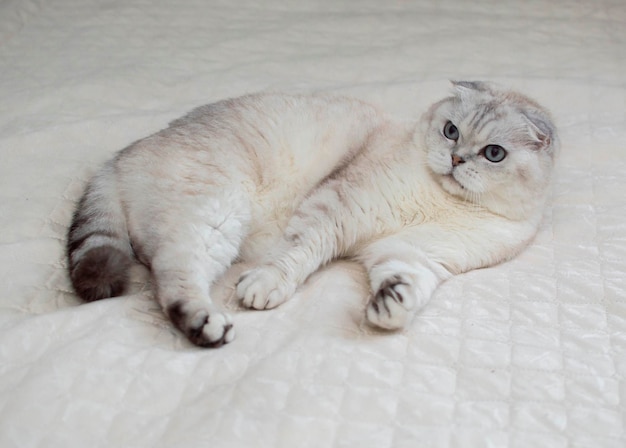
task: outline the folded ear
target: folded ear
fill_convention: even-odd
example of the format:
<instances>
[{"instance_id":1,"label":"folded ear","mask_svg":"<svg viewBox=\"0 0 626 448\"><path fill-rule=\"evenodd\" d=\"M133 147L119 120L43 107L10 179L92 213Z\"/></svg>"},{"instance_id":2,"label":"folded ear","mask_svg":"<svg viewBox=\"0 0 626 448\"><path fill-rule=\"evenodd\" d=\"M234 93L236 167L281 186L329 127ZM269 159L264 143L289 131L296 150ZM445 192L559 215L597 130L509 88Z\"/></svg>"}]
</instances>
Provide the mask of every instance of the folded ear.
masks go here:
<instances>
[{"instance_id":1,"label":"folded ear","mask_svg":"<svg viewBox=\"0 0 626 448\"><path fill-rule=\"evenodd\" d=\"M533 144L537 150L547 150L554 151L558 144L558 139L555 127L550 117L541 111L535 110L523 110L522 115L525 119L528 125L529 133L532 140Z\"/></svg>"},{"instance_id":2,"label":"folded ear","mask_svg":"<svg viewBox=\"0 0 626 448\"><path fill-rule=\"evenodd\" d=\"M462 94L472 90L474 91L485 92L489 91L489 85L487 82L479 81L457 81L451 80L452 85L458 93Z\"/></svg>"}]
</instances>

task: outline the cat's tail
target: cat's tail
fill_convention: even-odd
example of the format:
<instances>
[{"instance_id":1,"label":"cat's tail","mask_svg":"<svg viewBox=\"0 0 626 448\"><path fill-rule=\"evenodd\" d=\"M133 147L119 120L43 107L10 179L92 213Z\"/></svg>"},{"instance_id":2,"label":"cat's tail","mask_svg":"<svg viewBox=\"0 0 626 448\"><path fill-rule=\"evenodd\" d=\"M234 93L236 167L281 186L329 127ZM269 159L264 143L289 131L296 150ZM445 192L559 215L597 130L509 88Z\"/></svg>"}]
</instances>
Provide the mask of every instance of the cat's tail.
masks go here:
<instances>
[{"instance_id":1,"label":"cat's tail","mask_svg":"<svg viewBox=\"0 0 626 448\"><path fill-rule=\"evenodd\" d=\"M76 292L86 301L91 301L121 295L127 286L130 268L133 261L133 252L129 238L124 214L118 192L114 164L112 160L91 180L82 197L74 214L67 240L67 249L69 276Z\"/></svg>"}]
</instances>

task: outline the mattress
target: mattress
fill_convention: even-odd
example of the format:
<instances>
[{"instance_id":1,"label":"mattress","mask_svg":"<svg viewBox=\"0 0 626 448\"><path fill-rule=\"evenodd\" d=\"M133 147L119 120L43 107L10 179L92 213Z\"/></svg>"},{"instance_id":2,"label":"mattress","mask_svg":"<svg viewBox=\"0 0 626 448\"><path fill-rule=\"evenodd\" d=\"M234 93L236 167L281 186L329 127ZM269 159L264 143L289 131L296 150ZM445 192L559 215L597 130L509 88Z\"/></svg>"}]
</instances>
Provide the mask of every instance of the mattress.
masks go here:
<instances>
[{"instance_id":1,"label":"mattress","mask_svg":"<svg viewBox=\"0 0 626 448\"><path fill-rule=\"evenodd\" d=\"M4 0L0 6L0 447L361 447L625 447L626 440L626 4L622 0L442 1L308 0L284 1L120 0ZM336 262L312 276L291 301L273 311L259 312L240 309L232 293L233 272L215 287L223 307L233 313L237 339L219 350L192 347L163 316L153 299L148 274L139 266L133 272L133 287L126 296L82 305L69 286L64 255L65 236L73 208L89 176L116 151L198 105L254 91L335 92L377 103L399 117L416 118L431 103L449 93L449 79L493 81L524 91L552 110L563 140L549 202L538 236L521 256L504 264L455 277L442 285L429 304L405 331L379 332L364 323L363 311L367 298L364 273L349 261Z\"/></svg>"}]
</instances>

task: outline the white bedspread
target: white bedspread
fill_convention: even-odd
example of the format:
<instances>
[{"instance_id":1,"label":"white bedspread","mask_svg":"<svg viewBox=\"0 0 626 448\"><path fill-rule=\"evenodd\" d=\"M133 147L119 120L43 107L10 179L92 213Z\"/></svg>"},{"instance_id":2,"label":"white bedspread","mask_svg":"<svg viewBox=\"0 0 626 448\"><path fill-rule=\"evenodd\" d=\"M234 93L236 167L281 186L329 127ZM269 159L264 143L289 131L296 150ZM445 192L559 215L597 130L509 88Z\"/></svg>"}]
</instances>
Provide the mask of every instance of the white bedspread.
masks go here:
<instances>
[{"instance_id":1,"label":"white bedspread","mask_svg":"<svg viewBox=\"0 0 626 448\"><path fill-rule=\"evenodd\" d=\"M622 0L442 1L256 0L2 0L0 4L0 447L373 447L626 447L626 3ZM64 239L73 208L89 175L118 149L158 129L199 104L259 90L342 92L380 104L397 115L417 117L429 103L448 94L448 79L488 79L525 91L552 110L561 131L562 147L552 197L537 239L522 256L504 265L463 275L445 283L408 330L397 333L378 333L363 323L366 292L361 271L349 262L339 262L314 275L292 301L269 313L240 310L225 288L225 307L231 310L237 330L236 341L218 350L193 348L161 314L139 268L132 295L84 305L73 295L65 272Z\"/></svg>"}]
</instances>

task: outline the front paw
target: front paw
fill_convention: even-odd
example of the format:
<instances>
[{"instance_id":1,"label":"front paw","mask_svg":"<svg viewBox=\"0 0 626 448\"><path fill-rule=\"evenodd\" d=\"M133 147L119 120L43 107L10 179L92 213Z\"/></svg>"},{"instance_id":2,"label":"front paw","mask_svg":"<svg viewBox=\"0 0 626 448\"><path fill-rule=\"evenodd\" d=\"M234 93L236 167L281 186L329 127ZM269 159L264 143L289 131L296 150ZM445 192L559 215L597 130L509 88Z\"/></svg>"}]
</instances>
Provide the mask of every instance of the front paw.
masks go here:
<instances>
[{"instance_id":1,"label":"front paw","mask_svg":"<svg viewBox=\"0 0 626 448\"><path fill-rule=\"evenodd\" d=\"M403 328L408 322L416 303L415 294L411 287L411 282L400 275L393 275L383 281L369 302L366 312L367 319L372 324L383 329L394 330Z\"/></svg>"},{"instance_id":2,"label":"front paw","mask_svg":"<svg viewBox=\"0 0 626 448\"><path fill-rule=\"evenodd\" d=\"M237 285L237 295L241 300L243 306L259 310L275 308L286 301L292 296L296 289L294 285L286 279L284 275L275 267L268 265L253 269L242 274Z\"/></svg>"}]
</instances>

